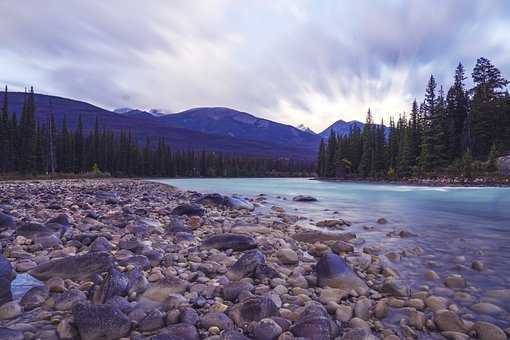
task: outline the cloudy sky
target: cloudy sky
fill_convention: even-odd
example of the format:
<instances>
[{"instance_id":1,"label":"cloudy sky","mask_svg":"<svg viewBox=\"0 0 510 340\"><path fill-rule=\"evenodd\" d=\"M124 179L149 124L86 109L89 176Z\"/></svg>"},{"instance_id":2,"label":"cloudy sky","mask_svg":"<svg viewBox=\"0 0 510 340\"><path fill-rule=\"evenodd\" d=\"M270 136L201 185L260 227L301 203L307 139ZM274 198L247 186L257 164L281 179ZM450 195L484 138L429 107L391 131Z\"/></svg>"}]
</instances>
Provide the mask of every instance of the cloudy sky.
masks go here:
<instances>
[{"instance_id":1,"label":"cloudy sky","mask_svg":"<svg viewBox=\"0 0 510 340\"><path fill-rule=\"evenodd\" d=\"M0 82L16 90L31 84L40 92L81 99L110 109L121 107L158 108L174 112L197 106L226 106L292 125L303 123L319 131L337 119L363 119L368 106L378 119L407 111L414 97L422 98L427 79L433 72L441 83L449 87L456 63L462 61L470 73L477 57L486 56L510 79L510 0L451 0L447 1L413 0L365 0L351 1L329 0L218 0L84 1L78 0L14 1L0 0Z\"/></svg>"}]
</instances>

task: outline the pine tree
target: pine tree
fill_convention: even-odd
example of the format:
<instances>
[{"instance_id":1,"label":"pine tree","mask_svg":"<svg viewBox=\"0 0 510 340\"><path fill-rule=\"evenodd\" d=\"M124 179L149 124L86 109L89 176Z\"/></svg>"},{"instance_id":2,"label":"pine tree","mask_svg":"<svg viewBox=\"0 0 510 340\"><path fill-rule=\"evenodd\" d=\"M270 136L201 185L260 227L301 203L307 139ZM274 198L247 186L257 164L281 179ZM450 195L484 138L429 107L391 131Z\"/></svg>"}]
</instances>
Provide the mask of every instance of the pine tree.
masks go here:
<instances>
[{"instance_id":1,"label":"pine tree","mask_svg":"<svg viewBox=\"0 0 510 340\"><path fill-rule=\"evenodd\" d=\"M319 147L319 150L317 164L317 172L319 177L325 177L327 164L326 155L326 147L323 139L321 139Z\"/></svg>"},{"instance_id":2,"label":"pine tree","mask_svg":"<svg viewBox=\"0 0 510 340\"><path fill-rule=\"evenodd\" d=\"M374 139L372 114L369 108L367 115L365 124L363 128L362 139L362 154L358 170L361 176L366 177L372 174L373 168L374 150L373 143Z\"/></svg>"},{"instance_id":3,"label":"pine tree","mask_svg":"<svg viewBox=\"0 0 510 340\"><path fill-rule=\"evenodd\" d=\"M334 177L336 172L336 166L335 162L336 160L337 138L336 134L331 128L330 134L327 145L326 152L327 157L326 170L326 176L329 177Z\"/></svg>"},{"instance_id":4,"label":"pine tree","mask_svg":"<svg viewBox=\"0 0 510 340\"><path fill-rule=\"evenodd\" d=\"M446 102L446 111L448 134L448 157L451 162L456 158L460 157L466 146L465 144L466 136L465 124L468 114L468 105L469 99L466 91L464 87L464 82L465 78L463 65L459 63L456 69L454 79L454 83L448 91Z\"/></svg>"},{"instance_id":5,"label":"pine tree","mask_svg":"<svg viewBox=\"0 0 510 340\"><path fill-rule=\"evenodd\" d=\"M436 88L436 83L432 74L431 76L426 89L425 100L423 104L424 115L423 116L423 130L421 146L420 165L423 171L428 172L432 170L435 164L434 153L434 127L432 122L436 116L436 106L437 102L435 90Z\"/></svg>"}]
</instances>

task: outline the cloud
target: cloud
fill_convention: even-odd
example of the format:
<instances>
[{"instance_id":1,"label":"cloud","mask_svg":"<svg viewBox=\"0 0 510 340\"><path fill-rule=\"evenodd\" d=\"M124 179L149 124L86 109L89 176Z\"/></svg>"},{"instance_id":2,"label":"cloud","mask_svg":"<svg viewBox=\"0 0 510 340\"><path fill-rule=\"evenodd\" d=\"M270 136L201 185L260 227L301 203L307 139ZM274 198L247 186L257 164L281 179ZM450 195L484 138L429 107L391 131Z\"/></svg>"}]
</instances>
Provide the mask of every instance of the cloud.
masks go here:
<instances>
[{"instance_id":1,"label":"cloud","mask_svg":"<svg viewBox=\"0 0 510 340\"><path fill-rule=\"evenodd\" d=\"M510 78L510 45L506 36L510 29L510 3L506 0L475 2L456 0L446 2L382 0L348 2L334 1L240 1L228 0L188 1L67 1L49 0L44 3L33 1L0 3L2 18L0 55L1 81L19 88L23 84L34 84L39 91L86 100L108 108L124 107L163 108L178 111L197 106L228 106L288 124L304 123L319 131L337 119L362 119L369 106L378 120L409 110L411 100L422 97L426 81L432 72L444 86L450 85L456 63L462 61L469 72L478 56L487 56Z\"/></svg>"}]
</instances>

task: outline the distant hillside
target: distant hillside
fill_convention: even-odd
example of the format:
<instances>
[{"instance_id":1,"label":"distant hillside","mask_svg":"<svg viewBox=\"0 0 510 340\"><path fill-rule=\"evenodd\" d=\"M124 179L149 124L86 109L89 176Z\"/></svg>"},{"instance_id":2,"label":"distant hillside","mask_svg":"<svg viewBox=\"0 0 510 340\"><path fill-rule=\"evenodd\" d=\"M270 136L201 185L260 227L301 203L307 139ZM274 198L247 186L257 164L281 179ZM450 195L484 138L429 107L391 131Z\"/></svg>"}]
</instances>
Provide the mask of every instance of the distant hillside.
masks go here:
<instances>
[{"instance_id":1,"label":"distant hillside","mask_svg":"<svg viewBox=\"0 0 510 340\"><path fill-rule=\"evenodd\" d=\"M319 132L320 137L325 139L329 138L332 129L337 135L344 136L348 135L353 128L356 127L362 130L365 124L361 122L354 120L347 122L343 120L338 120L320 133ZM385 134L388 135L389 133L389 128L385 126ZM379 123L375 125L380 126Z\"/></svg>"}]
</instances>

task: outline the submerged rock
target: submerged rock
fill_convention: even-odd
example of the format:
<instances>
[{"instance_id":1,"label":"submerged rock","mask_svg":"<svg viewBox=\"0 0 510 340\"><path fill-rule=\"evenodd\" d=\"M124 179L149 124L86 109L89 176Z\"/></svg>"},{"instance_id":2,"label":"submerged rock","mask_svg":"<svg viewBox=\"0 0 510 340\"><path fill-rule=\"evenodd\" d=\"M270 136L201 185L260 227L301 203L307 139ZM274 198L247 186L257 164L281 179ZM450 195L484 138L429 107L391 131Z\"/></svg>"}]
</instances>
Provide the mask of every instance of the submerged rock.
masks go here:
<instances>
[{"instance_id":1,"label":"submerged rock","mask_svg":"<svg viewBox=\"0 0 510 340\"><path fill-rule=\"evenodd\" d=\"M94 275L109 271L113 264L112 258L108 253L102 252L96 253L88 253L84 255L70 256L63 258L54 260L41 264L29 272L33 277L44 281L54 277L59 277L65 279L80 280L84 280Z\"/></svg>"},{"instance_id":2,"label":"submerged rock","mask_svg":"<svg viewBox=\"0 0 510 340\"><path fill-rule=\"evenodd\" d=\"M116 307L109 305L93 305L86 303L78 303L73 309L73 318L79 333L82 340L112 340L120 338L128 334L131 328L131 323L127 316Z\"/></svg>"},{"instance_id":3,"label":"submerged rock","mask_svg":"<svg viewBox=\"0 0 510 340\"><path fill-rule=\"evenodd\" d=\"M330 286L328 287L338 288L346 290L366 291L368 288L364 281L355 274L340 256L332 253L326 253L321 257L316 266L317 280L319 286L322 287Z\"/></svg>"},{"instance_id":4,"label":"submerged rock","mask_svg":"<svg viewBox=\"0 0 510 340\"><path fill-rule=\"evenodd\" d=\"M202 242L202 247L209 248L214 248L219 250L223 250L232 249L237 251L241 251L256 248L256 244L255 239L249 236L233 234L223 234L221 235L215 235L208 238Z\"/></svg>"},{"instance_id":5,"label":"submerged rock","mask_svg":"<svg viewBox=\"0 0 510 340\"><path fill-rule=\"evenodd\" d=\"M298 195L294 197L293 196L293 201L300 202L312 202L319 201L315 197L307 195Z\"/></svg>"}]
</instances>

